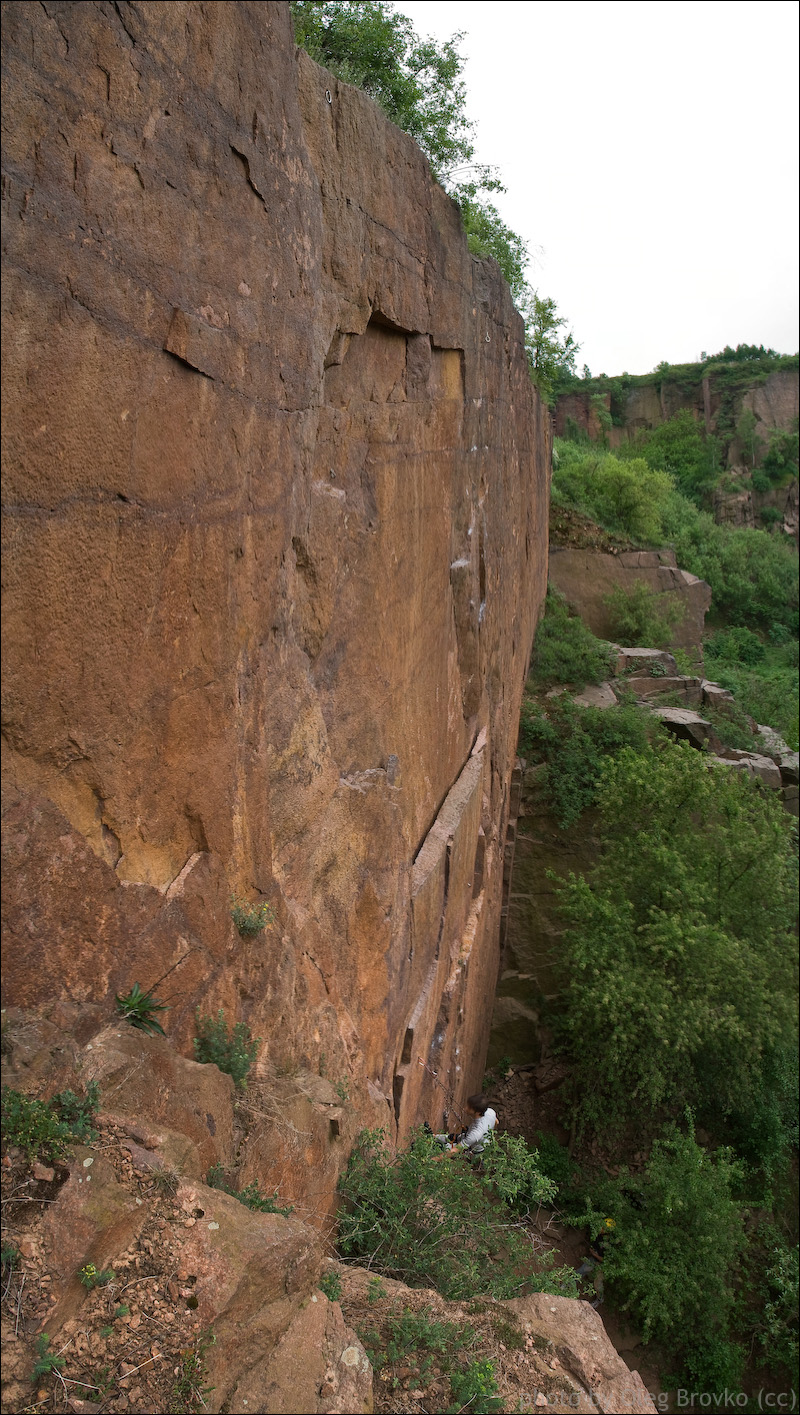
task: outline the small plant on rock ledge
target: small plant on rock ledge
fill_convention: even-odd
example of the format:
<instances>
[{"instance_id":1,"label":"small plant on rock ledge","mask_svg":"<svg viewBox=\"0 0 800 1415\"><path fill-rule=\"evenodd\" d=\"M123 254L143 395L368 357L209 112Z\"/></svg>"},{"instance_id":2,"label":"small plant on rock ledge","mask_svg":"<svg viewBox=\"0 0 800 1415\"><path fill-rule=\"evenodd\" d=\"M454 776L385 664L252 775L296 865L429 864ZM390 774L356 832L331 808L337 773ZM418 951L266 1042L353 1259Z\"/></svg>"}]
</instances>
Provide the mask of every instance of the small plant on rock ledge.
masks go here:
<instances>
[{"instance_id":1,"label":"small plant on rock ledge","mask_svg":"<svg viewBox=\"0 0 800 1415\"><path fill-rule=\"evenodd\" d=\"M155 1014L168 1010L168 1004L159 1001L154 995L152 987L148 992L143 992L139 983L135 982L129 993L124 995L116 995L115 1000L118 1014L134 1027L150 1035L165 1035L163 1028L157 1020Z\"/></svg>"},{"instance_id":2,"label":"small plant on rock ledge","mask_svg":"<svg viewBox=\"0 0 800 1415\"><path fill-rule=\"evenodd\" d=\"M237 1088L245 1089L247 1075L256 1056L260 1038L252 1039L249 1028L243 1023L238 1023L229 1032L223 1009L219 1009L216 1020L209 1016L202 1016L198 1008L196 1016L197 1034L194 1039L195 1059L200 1062L216 1064L220 1070L232 1076Z\"/></svg>"},{"instance_id":3,"label":"small plant on rock ledge","mask_svg":"<svg viewBox=\"0 0 800 1415\"><path fill-rule=\"evenodd\" d=\"M247 901L232 895L231 904L231 917L240 935L248 938L256 936L275 921L275 913L273 908L267 901L257 905L251 905Z\"/></svg>"}]
</instances>

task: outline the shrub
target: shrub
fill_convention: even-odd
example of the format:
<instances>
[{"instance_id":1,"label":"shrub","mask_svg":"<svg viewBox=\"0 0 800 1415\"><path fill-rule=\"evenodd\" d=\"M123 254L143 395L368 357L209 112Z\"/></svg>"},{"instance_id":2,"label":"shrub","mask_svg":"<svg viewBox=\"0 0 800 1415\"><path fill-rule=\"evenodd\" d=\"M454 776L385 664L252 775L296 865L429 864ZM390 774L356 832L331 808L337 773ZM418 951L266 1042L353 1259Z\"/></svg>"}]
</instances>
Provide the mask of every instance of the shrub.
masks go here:
<instances>
[{"instance_id":1,"label":"shrub","mask_svg":"<svg viewBox=\"0 0 800 1415\"><path fill-rule=\"evenodd\" d=\"M604 1177L591 1188L589 1204L582 1218L594 1235L604 1233L603 1272L614 1301L633 1315L646 1342L654 1337L672 1343L691 1333L696 1346L727 1336L734 1300L734 1273L745 1241L742 1218L731 1191L742 1171L726 1149L709 1155L695 1140L691 1117L687 1112L688 1128L685 1134L672 1124L655 1143L643 1174L633 1175L623 1168L617 1180ZM607 1216L613 1217L613 1227L608 1227Z\"/></svg>"},{"instance_id":2,"label":"shrub","mask_svg":"<svg viewBox=\"0 0 800 1415\"><path fill-rule=\"evenodd\" d=\"M797 1244L790 1244L773 1222L765 1220L752 1236L747 1266L751 1284L751 1299L745 1316L748 1332L756 1347L758 1365L774 1370L776 1366L790 1374L793 1389L798 1387L798 1301L800 1276Z\"/></svg>"},{"instance_id":3,"label":"shrub","mask_svg":"<svg viewBox=\"0 0 800 1415\"><path fill-rule=\"evenodd\" d=\"M553 473L553 498L558 503L580 509L609 530L623 533L639 545L659 545L664 535L664 517L675 488L673 478L667 472L651 469L642 457L626 460L607 453L587 452L576 444L561 442L559 446L559 462Z\"/></svg>"},{"instance_id":4,"label":"shrub","mask_svg":"<svg viewBox=\"0 0 800 1415\"><path fill-rule=\"evenodd\" d=\"M450 1377L451 1393L455 1403L448 1408L448 1415L457 1415L461 1412L467 1410L475 1415L490 1415L503 1409L504 1402L500 1397L495 1378L494 1363L488 1359L473 1361L463 1372L453 1372Z\"/></svg>"},{"instance_id":5,"label":"shrub","mask_svg":"<svg viewBox=\"0 0 800 1415\"><path fill-rule=\"evenodd\" d=\"M634 704L625 704L609 709L580 707L565 696L548 702L547 712L528 703L522 705L520 748L529 759L546 763L541 783L545 802L562 829L567 829L593 804L605 761L615 756L625 747L643 751L649 744L650 738L663 735L655 720Z\"/></svg>"},{"instance_id":6,"label":"shrub","mask_svg":"<svg viewBox=\"0 0 800 1415\"><path fill-rule=\"evenodd\" d=\"M278 1203L278 1190L271 1196L262 1194L258 1182L253 1182L240 1191L227 1184L224 1177L224 1167L220 1164L216 1164L207 1171L206 1182L209 1187L217 1189L235 1198L246 1207L255 1212L275 1213L287 1217L294 1211L292 1206L281 1207Z\"/></svg>"},{"instance_id":7,"label":"shrub","mask_svg":"<svg viewBox=\"0 0 800 1415\"><path fill-rule=\"evenodd\" d=\"M775 624L784 625L793 639L798 632L798 563L796 550L781 538L763 530L717 525L709 514L700 511L684 497L674 493L667 503L664 521L665 536L673 543L678 565L708 582L712 591L712 606L714 613L725 617L729 624L744 625L753 629L768 629Z\"/></svg>"},{"instance_id":8,"label":"shrub","mask_svg":"<svg viewBox=\"0 0 800 1415\"><path fill-rule=\"evenodd\" d=\"M709 769L702 755L686 745L666 742L640 753L626 748L605 763L597 791L604 848L598 863L586 877L571 875L559 890L568 927L563 946L566 1012L562 1024L565 1043L575 1062L576 1114L580 1122L607 1132L636 1105L642 1126L662 1107L694 1102L722 1126L731 1110L753 1118L770 1081L765 1067L770 1053L795 1045L796 944L792 935L797 904L792 826L779 798L736 773Z\"/></svg>"},{"instance_id":9,"label":"shrub","mask_svg":"<svg viewBox=\"0 0 800 1415\"><path fill-rule=\"evenodd\" d=\"M538 1289L575 1294L575 1276L572 1269L534 1272L530 1235L514 1216L508 1202L527 1203L548 1202L555 1189L538 1171L535 1155L520 1142L510 1145L508 1136L499 1136L483 1154L480 1170L473 1169L465 1155L444 1156L436 1139L419 1132L408 1149L392 1158L385 1148L383 1131L364 1131L339 1186L346 1202L340 1215L339 1246L344 1257L368 1259L372 1268L414 1286L435 1286L447 1299L460 1300L481 1291L503 1298Z\"/></svg>"},{"instance_id":10,"label":"shrub","mask_svg":"<svg viewBox=\"0 0 800 1415\"><path fill-rule=\"evenodd\" d=\"M640 432L633 441L621 447L619 454L622 458L642 457L650 468L671 474L682 493L700 503L713 485L720 462L720 449L716 439L707 437L703 428L688 409L683 409L672 418L651 430Z\"/></svg>"},{"instance_id":11,"label":"shrub","mask_svg":"<svg viewBox=\"0 0 800 1415\"><path fill-rule=\"evenodd\" d=\"M614 636L621 645L627 647L649 646L663 648L669 646L674 635L674 630L683 617L683 605L671 603L667 597L653 593L643 582L636 582L629 591L617 585L604 598L604 603L609 610Z\"/></svg>"},{"instance_id":12,"label":"shrub","mask_svg":"<svg viewBox=\"0 0 800 1415\"><path fill-rule=\"evenodd\" d=\"M231 917L240 935L244 937L255 937L276 920L274 910L270 904L266 902L251 906L247 901L233 896L231 903Z\"/></svg>"},{"instance_id":13,"label":"shrub","mask_svg":"<svg viewBox=\"0 0 800 1415\"><path fill-rule=\"evenodd\" d=\"M342 1294L342 1284L340 1275L336 1271L333 1270L325 1272L320 1278L319 1285L320 1288L330 1301L340 1301Z\"/></svg>"},{"instance_id":14,"label":"shrub","mask_svg":"<svg viewBox=\"0 0 800 1415\"><path fill-rule=\"evenodd\" d=\"M609 644L596 638L577 615L570 610L565 599L550 587L547 593L544 616L536 632L531 667L532 683L539 688L558 683L583 688L586 683L599 683L611 674L613 661L613 650Z\"/></svg>"},{"instance_id":15,"label":"shrub","mask_svg":"<svg viewBox=\"0 0 800 1415\"><path fill-rule=\"evenodd\" d=\"M124 995L117 995L115 999L118 1014L133 1026L149 1035L165 1035L164 1030L158 1021L155 1014L168 1010L168 1005L159 1001L154 995L153 989L143 993L139 983L135 982L129 993Z\"/></svg>"},{"instance_id":16,"label":"shrub","mask_svg":"<svg viewBox=\"0 0 800 1415\"><path fill-rule=\"evenodd\" d=\"M98 1086L91 1082L84 1098L80 1099L70 1090L57 1094L48 1102L32 1098L12 1089L4 1088L2 1094L2 1131L7 1143L23 1150L30 1159L40 1158L50 1161L62 1158L71 1142L87 1143L97 1137L90 1123L98 1107Z\"/></svg>"},{"instance_id":17,"label":"shrub","mask_svg":"<svg viewBox=\"0 0 800 1415\"><path fill-rule=\"evenodd\" d=\"M247 1075L255 1059L260 1039L252 1039L249 1028L243 1023L237 1023L231 1032L225 1022L224 1009L219 1009L216 1019L202 1015L198 1009L196 1019L198 1033L194 1039L194 1051L197 1062L216 1064L220 1070L232 1076L237 1087L245 1089Z\"/></svg>"},{"instance_id":18,"label":"shrub","mask_svg":"<svg viewBox=\"0 0 800 1415\"><path fill-rule=\"evenodd\" d=\"M712 635L704 644L704 652L710 660L752 666L762 662L765 656L765 647L759 636L745 626L734 626L726 630L722 630Z\"/></svg>"}]
</instances>

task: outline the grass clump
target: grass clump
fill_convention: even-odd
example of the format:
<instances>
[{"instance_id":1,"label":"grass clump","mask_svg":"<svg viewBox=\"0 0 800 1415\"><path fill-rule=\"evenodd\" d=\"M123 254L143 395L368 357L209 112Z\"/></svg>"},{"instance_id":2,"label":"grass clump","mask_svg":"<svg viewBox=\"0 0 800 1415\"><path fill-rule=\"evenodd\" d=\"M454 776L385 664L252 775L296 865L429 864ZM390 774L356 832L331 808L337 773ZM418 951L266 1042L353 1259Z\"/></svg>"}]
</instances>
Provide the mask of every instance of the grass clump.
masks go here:
<instances>
[{"instance_id":1,"label":"grass clump","mask_svg":"<svg viewBox=\"0 0 800 1415\"><path fill-rule=\"evenodd\" d=\"M196 1015L197 1033L193 1043L196 1061L217 1065L220 1070L232 1076L237 1088L245 1089L247 1075L255 1059L260 1039L252 1039L249 1028L243 1023L237 1023L230 1031L225 1020L224 1009L219 1009L216 1019L201 1015L199 1008Z\"/></svg>"},{"instance_id":2,"label":"grass clump","mask_svg":"<svg viewBox=\"0 0 800 1415\"><path fill-rule=\"evenodd\" d=\"M392 1389L401 1385L401 1377L391 1368L402 1367L406 1374L402 1378L409 1389L416 1390L428 1383L434 1373L435 1357L445 1357L447 1362L469 1340L469 1335L452 1322L437 1321L429 1308L416 1314L406 1307L401 1314L387 1317L381 1332L372 1328L358 1331L373 1368L377 1371L386 1371L387 1382Z\"/></svg>"},{"instance_id":3,"label":"grass clump","mask_svg":"<svg viewBox=\"0 0 800 1415\"><path fill-rule=\"evenodd\" d=\"M91 1122L99 1107L99 1091L96 1083L90 1083L84 1097L80 1098L70 1090L58 1093L47 1102L33 1098L10 1088L4 1088L2 1094L2 1133L7 1144L22 1149L29 1160L40 1159L52 1162L63 1157L71 1143L89 1143L97 1137Z\"/></svg>"},{"instance_id":4,"label":"grass clump","mask_svg":"<svg viewBox=\"0 0 800 1415\"><path fill-rule=\"evenodd\" d=\"M78 1276L82 1285L90 1291L97 1287L103 1287L114 1281L116 1275L113 1269L98 1270L94 1264L88 1262L78 1271Z\"/></svg>"},{"instance_id":5,"label":"grass clump","mask_svg":"<svg viewBox=\"0 0 800 1415\"><path fill-rule=\"evenodd\" d=\"M218 1163L209 1169L206 1178L208 1186L219 1190L235 1198L246 1207L255 1212L274 1213L287 1217L294 1211L292 1206L281 1207L277 1201L277 1189L272 1196L262 1194L258 1182L253 1182L240 1191L226 1183L224 1176L224 1167Z\"/></svg>"},{"instance_id":6,"label":"grass clump","mask_svg":"<svg viewBox=\"0 0 800 1415\"><path fill-rule=\"evenodd\" d=\"M216 1341L214 1332L210 1329L197 1337L193 1346L183 1353L176 1378L172 1387L169 1400L169 1415L199 1415L208 1408L206 1398L216 1388L208 1384L208 1374L206 1354Z\"/></svg>"},{"instance_id":7,"label":"grass clump","mask_svg":"<svg viewBox=\"0 0 800 1415\"><path fill-rule=\"evenodd\" d=\"M157 1013L169 1010L168 1005L158 1000L154 995L154 989L143 992L139 983L135 982L129 993L115 996L117 1013L132 1026L150 1035L165 1035L163 1028L157 1019Z\"/></svg>"},{"instance_id":8,"label":"grass clump","mask_svg":"<svg viewBox=\"0 0 800 1415\"><path fill-rule=\"evenodd\" d=\"M572 612L563 596L550 587L547 593L544 616L537 630L531 668L531 684L538 689L556 684L569 684L582 689L587 683L598 684L613 672L613 650L609 644L596 638L577 615Z\"/></svg>"}]
</instances>

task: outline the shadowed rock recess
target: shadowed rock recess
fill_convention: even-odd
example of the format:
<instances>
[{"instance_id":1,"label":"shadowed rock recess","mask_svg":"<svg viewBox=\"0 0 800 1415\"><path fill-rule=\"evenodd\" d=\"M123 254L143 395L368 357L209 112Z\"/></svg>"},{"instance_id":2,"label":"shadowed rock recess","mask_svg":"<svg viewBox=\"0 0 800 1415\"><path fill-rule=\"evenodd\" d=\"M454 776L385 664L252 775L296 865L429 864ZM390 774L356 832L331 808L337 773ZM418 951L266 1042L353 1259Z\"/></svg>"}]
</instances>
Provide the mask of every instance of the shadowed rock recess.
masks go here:
<instances>
[{"instance_id":1,"label":"shadowed rock recess","mask_svg":"<svg viewBox=\"0 0 800 1415\"><path fill-rule=\"evenodd\" d=\"M495 264L470 256L457 212L415 145L363 94L337 81L294 48L288 4L4 4L4 616L3 765L5 796L3 982L9 1005L42 1010L85 1043L112 1015L114 993L158 982L171 1041L188 1053L196 1006L247 1022L259 1042L259 1078L325 1074L348 1099L349 1122L276 1126L257 1139L261 1164L298 1200L316 1175L315 1206L329 1208L346 1138L358 1120L403 1134L413 1122L440 1120L443 1098L422 1061L461 1097L480 1083L498 964L504 839L522 685L546 582L549 424L528 379L521 322ZM255 938L241 939L230 918L231 894L273 905L275 922ZM325 1111L306 1084L297 1115Z\"/></svg>"}]
</instances>

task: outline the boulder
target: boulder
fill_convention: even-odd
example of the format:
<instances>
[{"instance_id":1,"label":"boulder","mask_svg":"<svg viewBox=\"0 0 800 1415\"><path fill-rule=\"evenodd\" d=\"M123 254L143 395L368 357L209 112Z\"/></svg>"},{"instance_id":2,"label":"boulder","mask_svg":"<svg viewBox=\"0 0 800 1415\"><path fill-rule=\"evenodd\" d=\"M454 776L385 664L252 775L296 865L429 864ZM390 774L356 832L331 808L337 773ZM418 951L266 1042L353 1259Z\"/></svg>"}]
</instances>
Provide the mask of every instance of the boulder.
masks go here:
<instances>
[{"instance_id":1,"label":"boulder","mask_svg":"<svg viewBox=\"0 0 800 1415\"><path fill-rule=\"evenodd\" d=\"M692 746L702 749L707 743L717 745L711 724L697 713L689 709L666 707L656 707L651 710L654 716L658 717L670 733L678 739L688 741Z\"/></svg>"},{"instance_id":2,"label":"boulder","mask_svg":"<svg viewBox=\"0 0 800 1415\"><path fill-rule=\"evenodd\" d=\"M581 692L573 695L573 701L580 705L604 709L617 705L618 699L610 682L603 682L598 685L589 685Z\"/></svg>"},{"instance_id":3,"label":"boulder","mask_svg":"<svg viewBox=\"0 0 800 1415\"><path fill-rule=\"evenodd\" d=\"M179 1188L177 1200L187 1216L177 1260L182 1280L191 1284L201 1327L213 1326L216 1341L207 1354L209 1384L214 1387L208 1406L212 1412L225 1407L242 1411L296 1412L300 1415L372 1411L372 1371L366 1355L355 1334L345 1326L340 1307L315 1289L323 1257L318 1235L296 1216L252 1212L234 1197L203 1185L183 1185Z\"/></svg>"},{"instance_id":4,"label":"boulder","mask_svg":"<svg viewBox=\"0 0 800 1415\"><path fill-rule=\"evenodd\" d=\"M150 1215L150 1207L119 1182L109 1161L98 1150L78 1145L68 1161L69 1172L54 1201L46 1206L39 1232L39 1241L50 1270L59 1283L58 1299L44 1328L51 1336L79 1313L87 1294L77 1274L84 1265L93 1264L99 1271L111 1267L116 1259L136 1238Z\"/></svg>"},{"instance_id":5,"label":"boulder","mask_svg":"<svg viewBox=\"0 0 800 1415\"><path fill-rule=\"evenodd\" d=\"M615 647L616 651L615 672L617 676L630 673L635 673L640 676L646 674L656 664L660 665L665 671L664 675L677 675L677 664L673 655L666 650L651 648Z\"/></svg>"},{"instance_id":6,"label":"boulder","mask_svg":"<svg viewBox=\"0 0 800 1415\"><path fill-rule=\"evenodd\" d=\"M637 673L625 678L625 685L633 691L638 698L649 698L667 692L680 695L689 706L700 706L702 701L701 680L690 675L666 676L645 675Z\"/></svg>"},{"instance_id":7,"label":"boulder","mask_svg":"<svg viewBox=\"0 0 800 1415\"><path fill-rule=\"evenodd\" d=\"M758 751L778 761L782 758L792 756L791 749L778 732L769 726L761 724L756 724L754 729L757 740L756 745Z\"/></svg>"},{"instance_id":8,"label":"boulder","mask_svg":"<svg viewBox=\"0 0 800 1415\"><path fill-rule=\"evenodd\" d=\"M124 1022L106 1027L83 1049L81 1074L84 1084L94 1080L99 1084L102 1110L135 1122L144 1117L157 1132L160 1126L184 1139L163 1136L164 1156L179 1164L183 1174L200 1179L215 1164L231 1165L234 1155L233 1110L234 1082L214 1065L204 1065L177 1054L166 1038L150 1036Z\"/></svg>"},{"instance_id":9,"label":"boulder","mask_svg":"<svg viewBox=\"0 0 800 1415\"><path fill-rule=\"evenodd\" d=\"M790 752L780 757L780 768L782 784L786 787L798 785L800 778L799 774L800 762L800 758L797 752Z\"/></svg>"},{"instance_id":10,"label":"boulder","mask_svg":"<svg viewBox=\"0 0 800 1415\"><path fill-rule=\"evenodd\" d=\"M613 1347L599 1315L588 1302L539 1293L500 1304L515 1313L527 1329L551 1343L565 1369L579 1384L596 1409L607 1415L648 1415L656 1409L638 1372L629 1369Z\"/></svg>"},{"instance_id":11,"label":"boulder","mask_svg":"<svg viewBox=\"0 0 800 1415\"><path fill-rule=\"evenodd\" d=\"M773 789L780 789L782 784L780 769L771 758L752 752L748 752L736 749L727 748L717 753L714 760L730 766L734 766L751 776L759 779L766 785Z\"/></svg>"}]
</instances>

